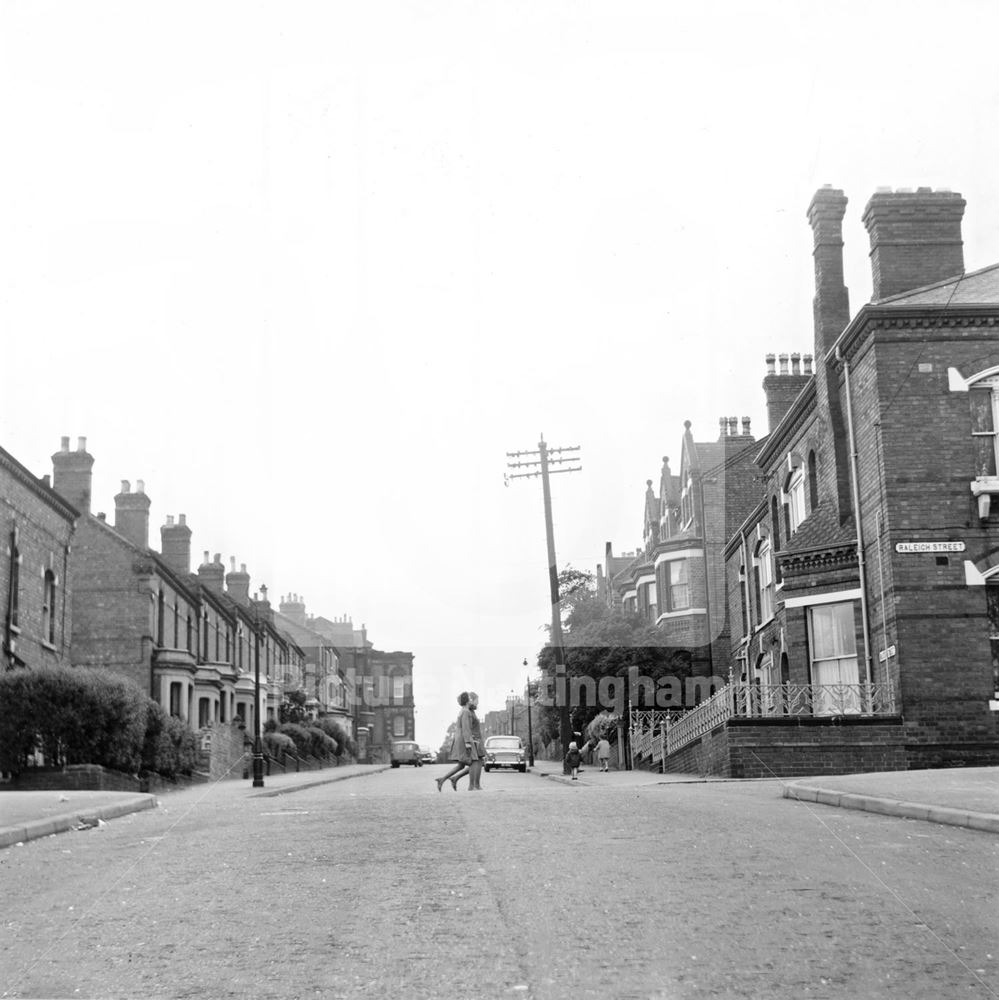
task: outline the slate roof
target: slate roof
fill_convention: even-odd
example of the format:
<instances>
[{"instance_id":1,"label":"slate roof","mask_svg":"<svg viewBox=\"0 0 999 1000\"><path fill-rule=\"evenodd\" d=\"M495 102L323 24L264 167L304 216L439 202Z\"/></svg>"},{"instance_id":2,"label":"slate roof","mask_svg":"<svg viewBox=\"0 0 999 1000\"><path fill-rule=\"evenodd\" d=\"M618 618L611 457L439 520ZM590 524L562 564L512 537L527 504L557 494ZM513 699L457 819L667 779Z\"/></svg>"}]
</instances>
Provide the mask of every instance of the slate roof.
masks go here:
<instances>
[{"instance_id":1,"label":"slate roof","mask_svg":"<svg viewBox=\"0 0 999 1000\"><path fill-rule=\"evenodd\" d=\"M852 515L841 525L833 503L827 503L811 513L789 540L782 540L783 544L778 554L782 556L793 553L824 549L829 549L856 544L856 531Z\"/></svg>"},{"instance_id":2,"label":"slate roof","mask_svg":"<svg viewBox=\"0 0 999 1000\"><path fill-rule=\"evenodd\" d=\"M999 264L995 264L968 274L960 275L916 289L874 301L874 305L901 306L999 304Z\"/></svg>"}]
</instances>

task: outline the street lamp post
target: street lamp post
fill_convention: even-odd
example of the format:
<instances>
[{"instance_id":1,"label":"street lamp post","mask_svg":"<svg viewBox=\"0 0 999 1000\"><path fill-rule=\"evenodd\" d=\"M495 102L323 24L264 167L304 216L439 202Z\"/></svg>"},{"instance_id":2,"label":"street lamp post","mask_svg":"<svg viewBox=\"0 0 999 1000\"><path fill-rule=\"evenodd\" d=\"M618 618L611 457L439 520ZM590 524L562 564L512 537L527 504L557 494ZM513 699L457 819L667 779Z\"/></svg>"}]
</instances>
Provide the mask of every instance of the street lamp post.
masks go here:
<instances>
[{"instance_id":1,"label":"street lamp post","mask_svg":"<svg viewBox=\"0 0 999 1000\"><path fill-rule=\"evenodd\" d=\"M252 787L264 787L263 771L264 767L260 717L261 713L260 684L260 635L259 626L254 626L255 652L255 690L254 723L253 774Z\"/></svg>"},{"instance_id":2,"label":"street lamp post","mask_svg":"<svg viewBox=\"0 0 999 1000\"><path fill-rule=\"evenodd\" d=\"M529 766L533 768L535 763L534 756L531 711L531 703L534 696L534 689L531 684L529 674L527 677L527 687L526 691L527 703L528 741ZM526 657L523 662L525 669L529 666Z\"/></svg>"}]
</instances>

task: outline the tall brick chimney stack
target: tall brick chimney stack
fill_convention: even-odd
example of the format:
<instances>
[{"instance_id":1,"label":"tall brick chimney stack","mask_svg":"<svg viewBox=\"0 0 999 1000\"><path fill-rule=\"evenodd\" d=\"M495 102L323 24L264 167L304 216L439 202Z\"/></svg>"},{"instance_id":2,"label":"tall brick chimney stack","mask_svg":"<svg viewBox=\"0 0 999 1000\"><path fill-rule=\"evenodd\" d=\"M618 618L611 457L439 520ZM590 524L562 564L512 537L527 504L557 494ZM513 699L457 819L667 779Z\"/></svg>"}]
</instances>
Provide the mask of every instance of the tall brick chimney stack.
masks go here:
<instances>
[{"instance_id":1,"label":"tall brick chimney stack","mask_svg":"<svg viewBox=\"0 0 999 1000\"><path fill-rule=\"evenodd\" d=\"M288 618L301 627L306 627L306 606L302 597L296 594L290 594L279 603L279 613Z\"/></svg>"},{"instance_id":2,"label":"tall brick chimney stack","mask_svg":"<svg viewBox=\"0 0 999 1000\"><path fill-rule=\"evenodd\" d=\"M828 466L834 484L838 518L843 525L851 515L849 465L846 446L846 427L835 359L826 360L829 351L849 323L849 297L844 281L842 223L848 201L842 191L827 185L815 192L806 215L813 232L814 249L815 293L813 302L816 391L819 409L827 411L832 442L833 461Z\"/></svg>"},{"instance_id":3,"label":"tall brick chimney stack","mask_svg":"<svg viewBox=\"0 0 999 1000\"><path fill-rule=\"evenodd\" d=\"M82 513L91 513L92 469L95 460L86 450L86 437L79 437L76 451L70 451L70 438L64 435L61 439L61 449L52 456L53 468L53 489Z\"/></svg>"},{"instance_id":4,"label":"tall brick chimney stack","mask_svg":"<svg viewBox=\"0 0 999 1000\"><path fill-rule=\"evenodd\" d=\"M870 237L874 301L960 275L964 273L963 246L961 224L966 203L960 194L944 190L934 192L930 187L920 187L916 191L880 189L871 197L864 211L863 220Z\"/></svg>"},{"instance_id":5,"label":"tall brick chimney stack","mask_svg":"<svg viewBox=\"0 0 999 1000\"><path fill-rule=\"evenodd\" d=\"M209 552L205 550L203 563L199 566L197 571L199 579L204 586L215 593L221 594L223 590L223 583L225 576L225 570L218 553L214 554L214 559L209 560Z\"/></svg>"},{"instance_id":6,"label":"tall brick chimney stack","mask_svg":"<svg viewBox=\"0 0 999 1000\"><path fill-rule=\"evenodd\" d=\"M800 356L796 354L789 356L793 361L793 372L788 372L788 355L780 354L780 372L775 371L777 357L773 354L766 355L767 373L763 381L763 387L766 399L768 424L768 433L773 431L787 413L794 401L811 379L811 355L805 355L805 375L800 372Z\"/></svg>"},{"instance_id":7,"label":"tall brick chimney stack","mask_svg":"<svg viewBox=\"0 0 999 1000\"><path fill-rule=\"evenodd\" d=\"M121 493L115 496L115 530L141 549L148 549L148 534L150 501L144 490L143 480L137 480L135 493L131 491L129 481L121 480Z\"/></svg>"},{"instance_id":8,"label":"tall brick chimney stack","mask_svg":"<svg viewBox=\"0 0 999 1000\"><path fill-rule=\"evenodd\" d=\"M250 599L249 595L250 583L250 577L246 569L246 563L240 565L240 570L236 570L235 557L230 557L230 570L226 577L226 589L229 596L236 602L245 607L249 605Z\"/></svg>"},{"instance_id":9,"label":"tall brick chimney stack","mask_svg":"<svg viewBox=\"0 0 999 1000\"><path fill-rule=\"evenodd\" d=\"M849 296L844 281L842 223L848 201L842 190L826 185L815 193L807 211L807 217L813 231L813 252L815 276L815 294L813 302L816 359L818 365L849 322Z\"/></svg>"},{"instance_id":10,"label":"tall brick chimney stack","mask_svg":"<svg viewBox=\"0 0 999 1000\"><path fill-rule=\"evenodd\" d=\"M179 514L178 523L174 523L173 515L167 515L165 524L160 527L161 539L161 553L164 560L174 571L181 575L186 575L190 573L191 544L191 529L186 525L186 514Z\"/></svg>"}]
</instances>

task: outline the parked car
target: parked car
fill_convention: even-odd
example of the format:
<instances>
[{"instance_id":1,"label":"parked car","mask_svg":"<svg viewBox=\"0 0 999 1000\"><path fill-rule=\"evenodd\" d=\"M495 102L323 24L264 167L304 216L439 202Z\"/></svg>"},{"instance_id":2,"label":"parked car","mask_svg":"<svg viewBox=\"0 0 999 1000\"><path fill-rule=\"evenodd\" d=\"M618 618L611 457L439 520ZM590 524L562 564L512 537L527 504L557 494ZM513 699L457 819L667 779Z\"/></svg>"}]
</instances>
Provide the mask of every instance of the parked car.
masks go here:
<instances>
[{"instance_id":1,"label":"parked car","mask_svg":"<svg viewBox=\"0 0 999 1000\"><path fill-rule=\"evenodd\" d=\"M435 764L438 756L428 747L420 747L421 756L423 764Z\"/></svg>"},{"instance_id":2,"label":"parked car","mask_svg":"<svg viewBox=\"0 0 999 1000\"><path fill-rule=\"evenodd\" d=\"M407 741L397 741L392 743L391 752L391 767L396 768L403 764L411 764L417 767L422 766L423 762L421 750L417 742Z\"/></svg>"},{"instance_id":3,"label":"parked car","mask_svg":"<svg viewBox=\"0 0 999 1000\"><path fill-rule=\"evenodd\" d=\"M527 766L525 756L525 750L521 737L508 735L487 737L484 747L484 770L488 772L494 768L515 768L522 772L526 772Z\"/></svg>"}]
</instances>

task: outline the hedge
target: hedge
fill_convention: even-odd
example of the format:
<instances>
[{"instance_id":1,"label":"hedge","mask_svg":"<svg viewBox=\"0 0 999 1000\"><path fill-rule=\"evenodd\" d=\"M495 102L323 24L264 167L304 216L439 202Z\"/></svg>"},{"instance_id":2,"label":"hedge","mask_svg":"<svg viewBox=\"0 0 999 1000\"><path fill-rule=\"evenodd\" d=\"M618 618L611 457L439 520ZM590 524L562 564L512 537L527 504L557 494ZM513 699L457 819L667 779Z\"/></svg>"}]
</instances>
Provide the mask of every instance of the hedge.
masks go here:
<instances>
[{"instance_id":1,"label":"hedge","mask_svg":"<svg viewBox=\"0 0 999 1000\"><path fill-rule=\"evenodd\" d=\"M198 757L195 736L180 720L171 718L134 683L108 670L60 666L10 670L0 675L0 769L16 774L24 770L32 754L39 749L51 765L95 764L134 775L145 769L169 776L192 771Z\"/></svg>"}]
</instances>

